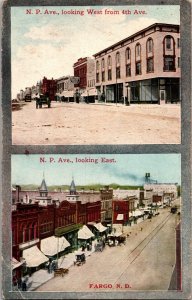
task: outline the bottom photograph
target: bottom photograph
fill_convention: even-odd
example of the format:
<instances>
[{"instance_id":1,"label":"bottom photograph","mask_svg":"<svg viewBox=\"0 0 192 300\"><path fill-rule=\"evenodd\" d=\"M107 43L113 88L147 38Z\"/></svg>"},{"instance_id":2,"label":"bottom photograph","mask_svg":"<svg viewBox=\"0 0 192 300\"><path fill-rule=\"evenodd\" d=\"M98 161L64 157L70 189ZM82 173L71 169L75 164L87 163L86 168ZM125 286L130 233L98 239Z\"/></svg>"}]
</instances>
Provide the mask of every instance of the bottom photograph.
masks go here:
<instances>
[{"instance_id":1,"label":"bottom photograph","mask_svg":"<svg viewBox=\"0 0 192 300\"><path fill-rule=\"evenodd\" d=\"M174 290L181 291L182 287L181 280L182 269L181 250L181 156L177 154L120 154L88 155L84 154L22 155L12 155L12 217L12 264L12 291L79 292L118 292L162 290Z\"/></svg>"}]
</instances>

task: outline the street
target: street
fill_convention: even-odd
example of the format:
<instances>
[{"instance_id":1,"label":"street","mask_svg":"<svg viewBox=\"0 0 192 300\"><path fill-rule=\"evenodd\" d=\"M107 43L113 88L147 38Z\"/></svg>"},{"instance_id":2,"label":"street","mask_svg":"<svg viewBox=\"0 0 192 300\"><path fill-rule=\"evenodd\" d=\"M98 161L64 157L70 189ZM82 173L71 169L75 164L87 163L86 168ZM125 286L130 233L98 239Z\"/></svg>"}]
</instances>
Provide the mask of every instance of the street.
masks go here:
<instances>
[{"instance_id":1,"label":"street","mask_svg":"<svg viewBox=\"0 0 192 300\"><path fill-rule=\"evenodd\" d=\"M123 230L126 235L128 235L125 245L113 247L106 246L103 252L96 252L89 256L85 264L81 266L71 266L68 274L63 277L57 277L50 280L35 290L40 291L61 291L86 292L115 291L119 290L123 291L136 290L168 290L174 268L176 247L175 238L175 229L176 225L179 221L179 215L170 213L170 207L163 209L159 209L160 213L158 216L146 220L134 226L125 226Z\"/></svg>"},{"instance_id":2,"label":"street","mask_svg":"<svg viewBox=\"0 0 192 300\"><path fill-rule=\"evenodd\" d=\"M20 110L16 110L12 112L12 138L13 144L22 145L34 145L38 144L49 145L94 145L111 144L115 145L128 144L176 144L180 143L180 104L152 105L148 104L127 106L121 105L89 104L81 103L66 103L52 102L50 109L45 106L41 109L36 109L35 101L24 103Z\"/></svg>"}]
</instances>

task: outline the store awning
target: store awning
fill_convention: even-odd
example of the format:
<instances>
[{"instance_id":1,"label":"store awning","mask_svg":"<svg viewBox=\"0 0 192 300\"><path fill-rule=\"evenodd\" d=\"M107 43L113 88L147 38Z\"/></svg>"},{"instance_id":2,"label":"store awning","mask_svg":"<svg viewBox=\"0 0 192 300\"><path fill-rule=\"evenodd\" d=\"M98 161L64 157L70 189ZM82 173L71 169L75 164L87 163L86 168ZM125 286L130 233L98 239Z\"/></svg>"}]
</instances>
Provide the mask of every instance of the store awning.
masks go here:
<instances>
[{"instance_id":1,"label":"store awning","mask_svg":"<svg viewBox=\"0 0 192 300\"><path fill-rule=\"evenodd\" d=\"M12 271L13 270L21 266L24 262L25 261L21 262L20 262L13 257L12 258L11 263L12 267Z\"/></svg>"},{"instance_id":2,"label":"store awning","mask_svg":"<svg viewBox=\"0 0 192 300\"><path fill-rule=\"evenodd\" d=\"M104 226L100 223L96 223L95 225L94 223L94 227L100 232L104 232L106 229L107 231L107 227Z\"/></svg>"},{"instance_id":3,"label":"store awning","mask_svg":"<svg viewBox=\"0 0 192 300\"><path fill-rule=\"evenodd\" d=\"M91 96L97 96L98 94L98 93L97 89L93 88L94 89L86 90L80 95L84 97Z\"/></svg>"},{"instance_id":4,"label":"store awning","mask_svg":"<svg viewBox=\"0 0 192 300\"><path fill-rule=\"evenodd\" d=\"M94 235L89 228L85 225L78 231L78 239L82 239L86 240L92 238L90 237L94 237Z\"/></svg>"},{"instance_id":5,"label":"store awning","mask_svg":"<svg viewBox=\"0 0 192 300\"><path fill-rule=\"evenodd\" d=\"M88 95L87 91L85 91L80 95L83 97L87 97Z\"/></svg>"},{"instance_id":6,"label":"store awning","mask_svg":"<svg viewBox=\"0 0 192 300\"><path fill-rule=\"evenodd\" d=\"M108 237L118 237L122 235L122 232L120 232L116 231L118 232L113 232L109 234L108 233Z\"/></svg>"},{"instance_id":7,"label":"store awning","mask_svg":"<svg viewBox=\"0 0 192 300\"><path fill-rule=\"evenodd\" d=\"M34 246L27 249L23 250L23 258L25 259L27 267L37 267L42 264L49 261L49 259L39 250L37 246Z\"/></svg>"},{"instance_id":8,"label":"store awning","mask_svg":"<svg viewBox=\"0 0 192 300\"><path fill-rule=\"evenodd\" d=\"M76 231L77 230L81 228L82 226L82 224L74 224L72 225L67 226L56 228L55 231L55 235L57 236L61 236L70 232Z\"/></svg>"},{"instance_id":9,"label":"store awning","mask_svg":"<svg viewBox=\"0 0 192 300\"><path fill-rule=\"evenodd\" d=\"M124 214L119 214L118 213L117 218L116 220L120 220L118 221L123 220L124 220Z\"/></svg>"},{"instance_id":10,"label":"store awning","mask_svg":"<svg viewBox=\"0 0 192 300\"><path fill-rule=\"evenodd\" d=\"M61 96L63 96L69 98L67 97L71 98L69 97L74 97L74 91L63 91L61 94Z\"/></svg>"},{"instance_id":11,"label":"store awning","mask_svg":"<svg viewBox=\"0 0 192 300\"><path fill-rule=\"evenodd\" d=\"M52 236L41 240L41 250L45 255L49 256L53 256L60 252L64 251L66 248L70 246L70 243L64 238L66 237L58 237Z\"/></svg>"},{"instance_id":12,"label":"store awning","mask_svg":"<svg viewBox=\"0 0 192 300\"><path fill-rule=\"evenodd\" d=\"M144 215L144 212L139 210L135 210L133 213L133 216L137 217L138 216Z\"/></svg>"},{"instance_id":13,"label":"store awning","mask_svg":"<svg viewBox=\"0 0 192 300\"><path fill-rule=\"evenodd\" d=\"M93 89L88 90L88 95L91 96L97 96L98 94L98 93L97 89L93 88Z\"/></svg>"}]
</instances>

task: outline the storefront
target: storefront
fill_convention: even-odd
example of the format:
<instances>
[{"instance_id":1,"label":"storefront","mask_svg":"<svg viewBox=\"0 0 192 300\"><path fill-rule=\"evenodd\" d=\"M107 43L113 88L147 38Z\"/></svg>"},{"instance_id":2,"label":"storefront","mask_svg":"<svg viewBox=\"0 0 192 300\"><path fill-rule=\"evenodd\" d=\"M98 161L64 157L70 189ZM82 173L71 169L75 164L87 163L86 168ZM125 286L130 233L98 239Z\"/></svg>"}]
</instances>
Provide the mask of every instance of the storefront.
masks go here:
<instances>
[{"instance_id":1,"label":"storefront","mask_svg":"<svg viewBox=\"0 0 192 300\"><path fill-rule=\"evenodd\" d=\"M85 224L80 230L79 228L78 235L78 247L81 247L82 245L86 247L88 245L86 244L91 244L93 239L95 238L94 234L91 231Z\"/></svg>"},{"instance_id":2,"label":"storefront","mask_svg":"<svg viewBox=\"0 0 192 300\"><path fill-rule=\"evenodd\" d=\"M34 272L40 269L43 265L49 261L49 260L39 249L36 245L29 248L23 250L22 257L24 259L25 263L25 267L23 270L23 275L27 275L27 274L31 275Z\"/></svg>"},{"instance_id":3,"label":"storefront","mask_svg":"<svg viewBox=\"0 0 192 300\"><path fill-rule=\"evenodd\" d=\"M82 226L82 224L74 224L72 225L67 226L63 227L60 227L55 229L55 235L56 237L60 237L64 236L67 241L69 242L70 246L71 247L67 247L66 251L68 252L72 252L72 251L77 249L78 247L78 231Z\"/></svg>"},{"instance_id":4,"label":"storefront","mask_svg":"<svg viewBox=\"0 0 192 300\"><path fill-rule=\"evenodd\" d=\"M151 79L139 81L129 82L130 90L130 102L133 103L153 103L155 104L163 102L167 103L169 102L171 103L176 102L176 103L180 101L180 89L179 78L153 78L155 79Z\"/></svg>"}]
</instances>

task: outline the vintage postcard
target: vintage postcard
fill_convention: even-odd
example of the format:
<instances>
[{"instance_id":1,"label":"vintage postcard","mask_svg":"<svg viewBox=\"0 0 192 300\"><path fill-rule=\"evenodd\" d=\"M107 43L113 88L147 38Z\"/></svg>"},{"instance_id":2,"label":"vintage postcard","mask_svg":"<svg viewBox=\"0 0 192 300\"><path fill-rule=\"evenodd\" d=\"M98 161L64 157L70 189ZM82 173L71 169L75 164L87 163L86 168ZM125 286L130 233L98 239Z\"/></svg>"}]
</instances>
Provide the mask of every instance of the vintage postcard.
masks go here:
<instances>
[{"instance_id":1,"label":"vintage postcard","mask_svg":"<svg viewBox=\"0 0 192 300\"><path fill-rule=\"evenodd\" d=\"M2 222L2 273L0 285L2 299L184 299L191 299L191 175L191 1L167 0L163 2L158 0L124 1L65 1L35 1L9 0L2 3L2 86L1 109L2 114L1 173L1 205L0 214Z\"/></svg>"},{"instance_id":2,"label":"vintage postcard","mask_svg":"<svg viewBox=\"0 0 192 300\"><path fill-rule=\"evenodd\" d=\"M21 6L11 7L11 61L12 75L11 79L12 87L12 144L17 145L29 145L44 144L51 145L140 144L181 144L181 109L180 79L181 75L180 34L180 5L146 5L141 6L127 5L108 6L102 5L88 6Z\"/></svg>"},{"instance_id":3,"label":"vintage postcard","mask_svg":"<svg viewBox=\"0 0 192 300\"><path fill-rule=\"evenodd\" d=\"M182 220L181 209L181 154L131 154L124 155L12 155L12 281L12 287L14 291L32 291L96 292L156 290L170 290L181 291L182 287L181 278L181 224Z\"/></svg>"}]
</instances>

